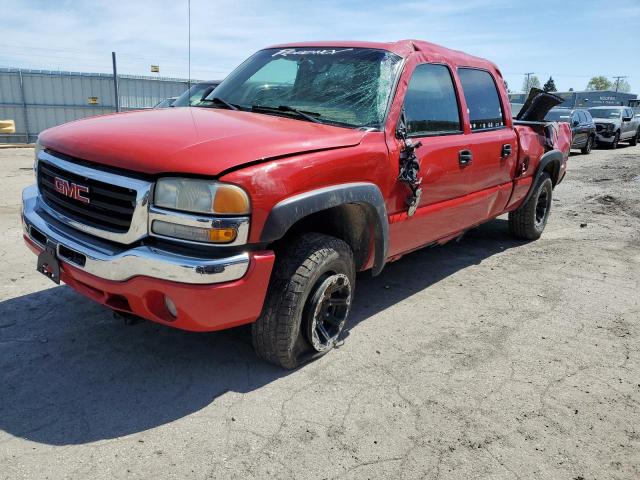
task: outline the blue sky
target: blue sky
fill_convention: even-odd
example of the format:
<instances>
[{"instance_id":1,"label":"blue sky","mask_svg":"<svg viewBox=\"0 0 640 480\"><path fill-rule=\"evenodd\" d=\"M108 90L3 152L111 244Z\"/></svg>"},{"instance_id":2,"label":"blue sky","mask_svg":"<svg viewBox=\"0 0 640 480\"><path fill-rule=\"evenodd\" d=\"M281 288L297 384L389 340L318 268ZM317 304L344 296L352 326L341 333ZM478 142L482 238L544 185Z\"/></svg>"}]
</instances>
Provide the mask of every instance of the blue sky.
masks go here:
<instances>
[{"instance_id":1,"label":"blue sky","mask_svg":"<svg viewBox=\"0 0 640 480\"><path fill-rule=\"evenodd\" d=\"M583 89L592 75L626 75L634 93L640 93L640 0L527 2L514 0L417 1L265 1L237 0L231 3L211 0L192 0L192 77L200 79L221 78L254 51L270 44L294 41L346 39L389 41L415 37L488 58L499 65L512 90L520 90L525 72L535 72L543 83L552 74L559 89ZM0 66L79 71L109 72L111 68L111 50L118 52L120 73L150 75L150 64L159 64L162 76L187 77L187 0L83 0L14 0L3 8L0 18Z\"/></svg>"}]
</instances>

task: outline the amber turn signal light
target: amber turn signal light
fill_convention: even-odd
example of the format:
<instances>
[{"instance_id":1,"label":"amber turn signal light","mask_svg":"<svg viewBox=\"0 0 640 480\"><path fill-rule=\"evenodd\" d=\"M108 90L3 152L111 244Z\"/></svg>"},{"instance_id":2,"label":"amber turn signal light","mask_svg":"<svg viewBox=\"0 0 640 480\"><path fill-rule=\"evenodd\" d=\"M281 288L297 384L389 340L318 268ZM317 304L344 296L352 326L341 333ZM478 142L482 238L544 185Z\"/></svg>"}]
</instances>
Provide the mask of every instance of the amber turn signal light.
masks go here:
<instances>
[{"instance_id":1,"label":"amber turn signal light","mask_svg":"<svg viewBox=\"0 0 640 480\"><path fill-rule=\"evenodd\" d=\"M249 213L249 200L247 194L241 189L233 185L229 185L219 184L216 188L213 205L213 211L218 214L245 214Z\"/></svg>"},{"instance_id":2,"label":"amber turn signal light","mask_svg":"<svg viewBox=\"0 0 640 480\"><path fill-rule=\"evenodd\" d=\"M230 243L234 241L237 235L237 231L233 228L210 228L209 231L209 238L210 242L221 243Z\"/></svg>"}]
</instances>

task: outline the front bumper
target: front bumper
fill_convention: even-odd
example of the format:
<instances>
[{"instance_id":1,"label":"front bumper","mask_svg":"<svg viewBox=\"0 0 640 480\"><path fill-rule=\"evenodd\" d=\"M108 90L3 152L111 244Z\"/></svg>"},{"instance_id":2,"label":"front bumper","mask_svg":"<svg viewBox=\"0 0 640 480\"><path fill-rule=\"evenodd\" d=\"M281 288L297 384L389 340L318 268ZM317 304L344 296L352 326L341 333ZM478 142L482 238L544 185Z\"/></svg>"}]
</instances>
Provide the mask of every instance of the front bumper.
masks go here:
<instances>
[{"instance_id":1,"label":"front bumper","mask_svg":"<svg viewBox=\"0 0 640 480\"><path fill-rule=\"evenodd\" d=\"M610 143L614 142L615 132L601 132L603 133L598 133L596 136L596 141L600 143Z\"/></svg>"},{"instance_id":2,"label":"front bumper","mask_svg":"<svg viewBox=\"0 0 640 480\"><path fill-rule=\"evenodd\" d=\"M245 253L223 258L205 258L185 256L143 245L130 248L118 246L74 230L53 219L40 206L36 187L32 186L23 191L23 210L22 217L25 243L34 253L39 254L47 246L53 248L60 263L62 281L84 295L111 308L186 330L201 331L217 330L255 321L260 314L275 257L272 251ZM166 309L164 299L165 295L171 298L177 308L178 315L174 318Z\"/></svg>"},{"instance_id":3,"label":"front bumper","mask_svg":"<svg viewBox=\"0 0 640 480\"><path fill-rule=\"evenodd\" d=\"M158 279L194 284L206 284L226 282L241 278L246 272L249 266L249 255L244 253L222 258L206 258L186 256L144 245L129 248L117 245L77 231L64 225L52 217L40 206L37 188L34 184L23 191L23 232L35 243L44 248L46 242L55 248L59 260L73 264L76 268L101 278L116 281L124 281L141 274Z\"/></svg>"}]
</instances>

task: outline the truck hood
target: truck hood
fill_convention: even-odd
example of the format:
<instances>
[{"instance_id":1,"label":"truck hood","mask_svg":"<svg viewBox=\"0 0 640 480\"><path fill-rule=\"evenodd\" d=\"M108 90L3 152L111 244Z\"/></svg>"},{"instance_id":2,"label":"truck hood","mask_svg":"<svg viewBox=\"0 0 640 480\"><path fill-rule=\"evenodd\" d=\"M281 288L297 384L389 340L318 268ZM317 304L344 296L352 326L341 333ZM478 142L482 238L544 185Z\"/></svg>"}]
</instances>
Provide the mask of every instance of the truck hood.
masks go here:
<instances>
[{"instance_id":1,"label":"truck hood","mask_svg":"<svg viewBox=\"0 0 640 480\"><path fill-rule=\"evenodd\" d=\"M616 125L620 125L621 121L618 119L619 120L613 119L607 119L597 118L593 118L594 123L605 125L610 124Z\"/></svg>"},{"instance_id":2,"label":"truck hood","mask_svg":"<svg viewBox=\"0 0 640 480\"><path fill-rule=\"evenodd\" d=\"M214 176L245 163L307 152L354 146L360 143L366 132L361 130L337 127L271 115L211 108L191 108L185 107L112 114L80 120L49 129L40 134L40 142L44 147L79 159L148 174L181 173Z\"/></svg>"}]
</instances>

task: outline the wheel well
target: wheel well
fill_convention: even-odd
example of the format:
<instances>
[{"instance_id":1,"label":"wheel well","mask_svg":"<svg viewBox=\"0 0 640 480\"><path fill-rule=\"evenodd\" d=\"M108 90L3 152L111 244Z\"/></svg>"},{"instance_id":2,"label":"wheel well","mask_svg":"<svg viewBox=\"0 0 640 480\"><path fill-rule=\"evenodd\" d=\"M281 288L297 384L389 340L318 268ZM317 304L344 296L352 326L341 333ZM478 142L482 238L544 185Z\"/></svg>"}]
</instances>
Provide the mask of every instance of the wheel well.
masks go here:
<instances>
[{"instance_id":1,"label":"wheel well","mask_svg":"<svg viewBox=\"0 0 640 480\"><path fill-rule=\"evenodd\" d=\"M275 250L285 249L288 241L293 237L310 232L322 233L339 238L347 243L353 251L356 268L360 269L365 265L370 256L372 248L372 227L368 220L367 206L357 203L349 203L319 211L302 218L292 225L283 237L274 243Z\"/></svg>"},{"instance_id":2,"label":"wheel well","mask_svg":"<svg viewBox=\"0 0 640 480\"><path fill-rule=\"evenodd\" d=\"M549 174L553 183L554 187L557 183L559 177L560 169L560 162L557 160L549 162L544 168L543 171Z\"/></svg>"}]
</instances>

